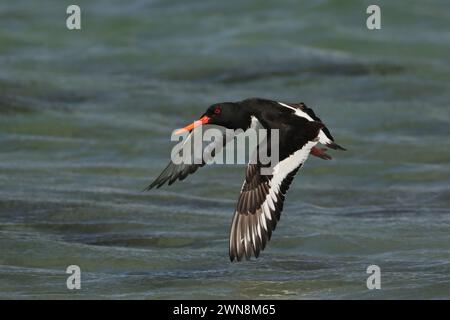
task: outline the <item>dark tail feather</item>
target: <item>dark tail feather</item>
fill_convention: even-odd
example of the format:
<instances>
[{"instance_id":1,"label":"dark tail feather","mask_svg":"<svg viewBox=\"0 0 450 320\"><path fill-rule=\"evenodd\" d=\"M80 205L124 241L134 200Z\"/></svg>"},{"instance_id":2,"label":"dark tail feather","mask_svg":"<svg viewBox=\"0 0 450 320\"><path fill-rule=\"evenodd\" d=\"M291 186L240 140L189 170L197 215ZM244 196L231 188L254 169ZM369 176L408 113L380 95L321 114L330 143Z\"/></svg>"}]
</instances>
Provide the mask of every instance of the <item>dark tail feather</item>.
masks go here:
<instances>
[{"instance_id":1,"label":"dark tail feather","mask_svg":"<svg viewBox=\"0 0 450 320\"><path fill-rule=\"evenodd\" d=\"M333 142L331 143L326 144L326 146L332 149L337 150L341 150L346 151L346 149L337 144Z\"/></svg>"}]
</instances>

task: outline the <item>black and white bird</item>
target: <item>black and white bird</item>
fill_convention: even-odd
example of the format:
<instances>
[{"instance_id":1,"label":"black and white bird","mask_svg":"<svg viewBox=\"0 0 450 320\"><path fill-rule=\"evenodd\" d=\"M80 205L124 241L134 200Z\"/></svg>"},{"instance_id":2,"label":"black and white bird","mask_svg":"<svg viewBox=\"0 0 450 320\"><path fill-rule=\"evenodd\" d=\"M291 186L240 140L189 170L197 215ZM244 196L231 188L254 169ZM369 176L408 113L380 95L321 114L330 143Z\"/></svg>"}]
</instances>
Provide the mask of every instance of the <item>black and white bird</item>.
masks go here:
<instances>
[{"instance_id":1,"label":"black and white bird","mask_svg":"<svg viewBox=\"0 0 450 320\"><path fill-rule=\"evenodd\" d=\"M273 168L272 174L268 175L261 174L262 163L258 161L247 165L245 180L241 189L231 226L229 237L229 255L231 261L237 260L248 259L253 255L257 258L268 242L280 218L286 193L295 175L302 166L310 154L327 160L332 158L325 153L326 148L315 147L319 143L329 148L339 150L346 150L335 143L329 130L315 113L303 103L285 103L259 98L252 98L237 102L226 102L211 105L198 120L177 132L189 131L192 137L192 130L200 125L216 125L231 129L241 129L245 131L250 128L279 129L279 161ZM204 160L198 164L175 164L171 161L160 175L146 189L159 188L167 182L169 186L177 180L182 180L205 164Z\"/></svg>"}]
</instances>

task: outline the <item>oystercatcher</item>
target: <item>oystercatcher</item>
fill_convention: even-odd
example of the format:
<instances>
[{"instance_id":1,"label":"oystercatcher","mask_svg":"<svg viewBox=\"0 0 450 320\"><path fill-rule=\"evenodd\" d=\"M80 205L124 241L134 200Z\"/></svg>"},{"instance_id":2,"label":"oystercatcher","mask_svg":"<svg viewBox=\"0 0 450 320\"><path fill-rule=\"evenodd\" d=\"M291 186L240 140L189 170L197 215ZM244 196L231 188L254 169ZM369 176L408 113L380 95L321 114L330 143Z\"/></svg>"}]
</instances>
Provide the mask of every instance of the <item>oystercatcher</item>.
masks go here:
<instances>
[{"instance_id":1,"label":"oystercatcher","mask_svg":"<svg viewBox=\"0 0 450 320\"><path fill-rule=\"evenodd\" d=\"M178 133L191 131L201 124L212 124L235 130L261 127L267 129L279 129L279 161L274 167L270 175L263 175L260 170L263 165L259 161L248 164L245 179L238 200L231 226L229 238L229 255L231 261L240 261L244 257L248 260L253 255L257 258L270 239L280 217L286 193L296 173L304 163L310 154L326 160L331 159L324 148L319 148L315 145L320 143L330 148L338 150L346 150L335 143L331 133L314 111L303 103L285 103L259 98L253 98L237 102L227 102L211 105L199 120L179 130ZM159 188L167 182L169 186L177 180L182 180L204 165L204 161L199 164L175 164L171 161L160 175L146 189Z\"/></svg>"}]
</instances>

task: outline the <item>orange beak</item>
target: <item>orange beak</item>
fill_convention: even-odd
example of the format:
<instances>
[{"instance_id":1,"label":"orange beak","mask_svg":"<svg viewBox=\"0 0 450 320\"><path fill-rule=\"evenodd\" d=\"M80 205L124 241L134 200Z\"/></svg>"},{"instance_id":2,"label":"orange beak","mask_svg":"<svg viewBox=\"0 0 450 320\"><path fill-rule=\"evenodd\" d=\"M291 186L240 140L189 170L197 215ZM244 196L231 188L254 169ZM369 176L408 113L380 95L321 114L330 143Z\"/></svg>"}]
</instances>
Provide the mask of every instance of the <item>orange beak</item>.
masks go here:
<instances>
[{"instance_id":1,"label":"orange beak","mask_svg":"<svg viewBox=\"0 0 450 320\"><path fill-rule=\"evenodd\" d=\"M195 128L201 125L209 123L210 119L208 116L203 116L198 120L187 126L183 128L181 128L175 131L175 134L180 134L185 132L189 132Z\"/></svg>"}]
</instances>

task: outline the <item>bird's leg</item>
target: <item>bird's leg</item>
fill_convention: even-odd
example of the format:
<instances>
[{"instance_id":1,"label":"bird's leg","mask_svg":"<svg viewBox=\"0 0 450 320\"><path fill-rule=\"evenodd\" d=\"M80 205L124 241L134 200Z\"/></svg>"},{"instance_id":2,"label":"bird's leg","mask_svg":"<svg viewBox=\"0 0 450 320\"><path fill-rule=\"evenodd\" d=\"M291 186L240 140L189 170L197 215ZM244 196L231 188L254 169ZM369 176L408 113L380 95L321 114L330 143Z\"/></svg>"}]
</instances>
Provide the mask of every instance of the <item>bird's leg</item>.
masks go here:
<instances>
[{"instance_id":1,"label":"bird's leg","mask_svg":"<svg viewBox=\"0 0 450 320\"><path fill-rule=\"evenodd\" d=\"M318 157L325 160L329 160L332 159L330 155L329 155L324 152L328 150L325 148L321 148L313 147L310 152L311 155Z\"/></svg>"}]
</instances>

